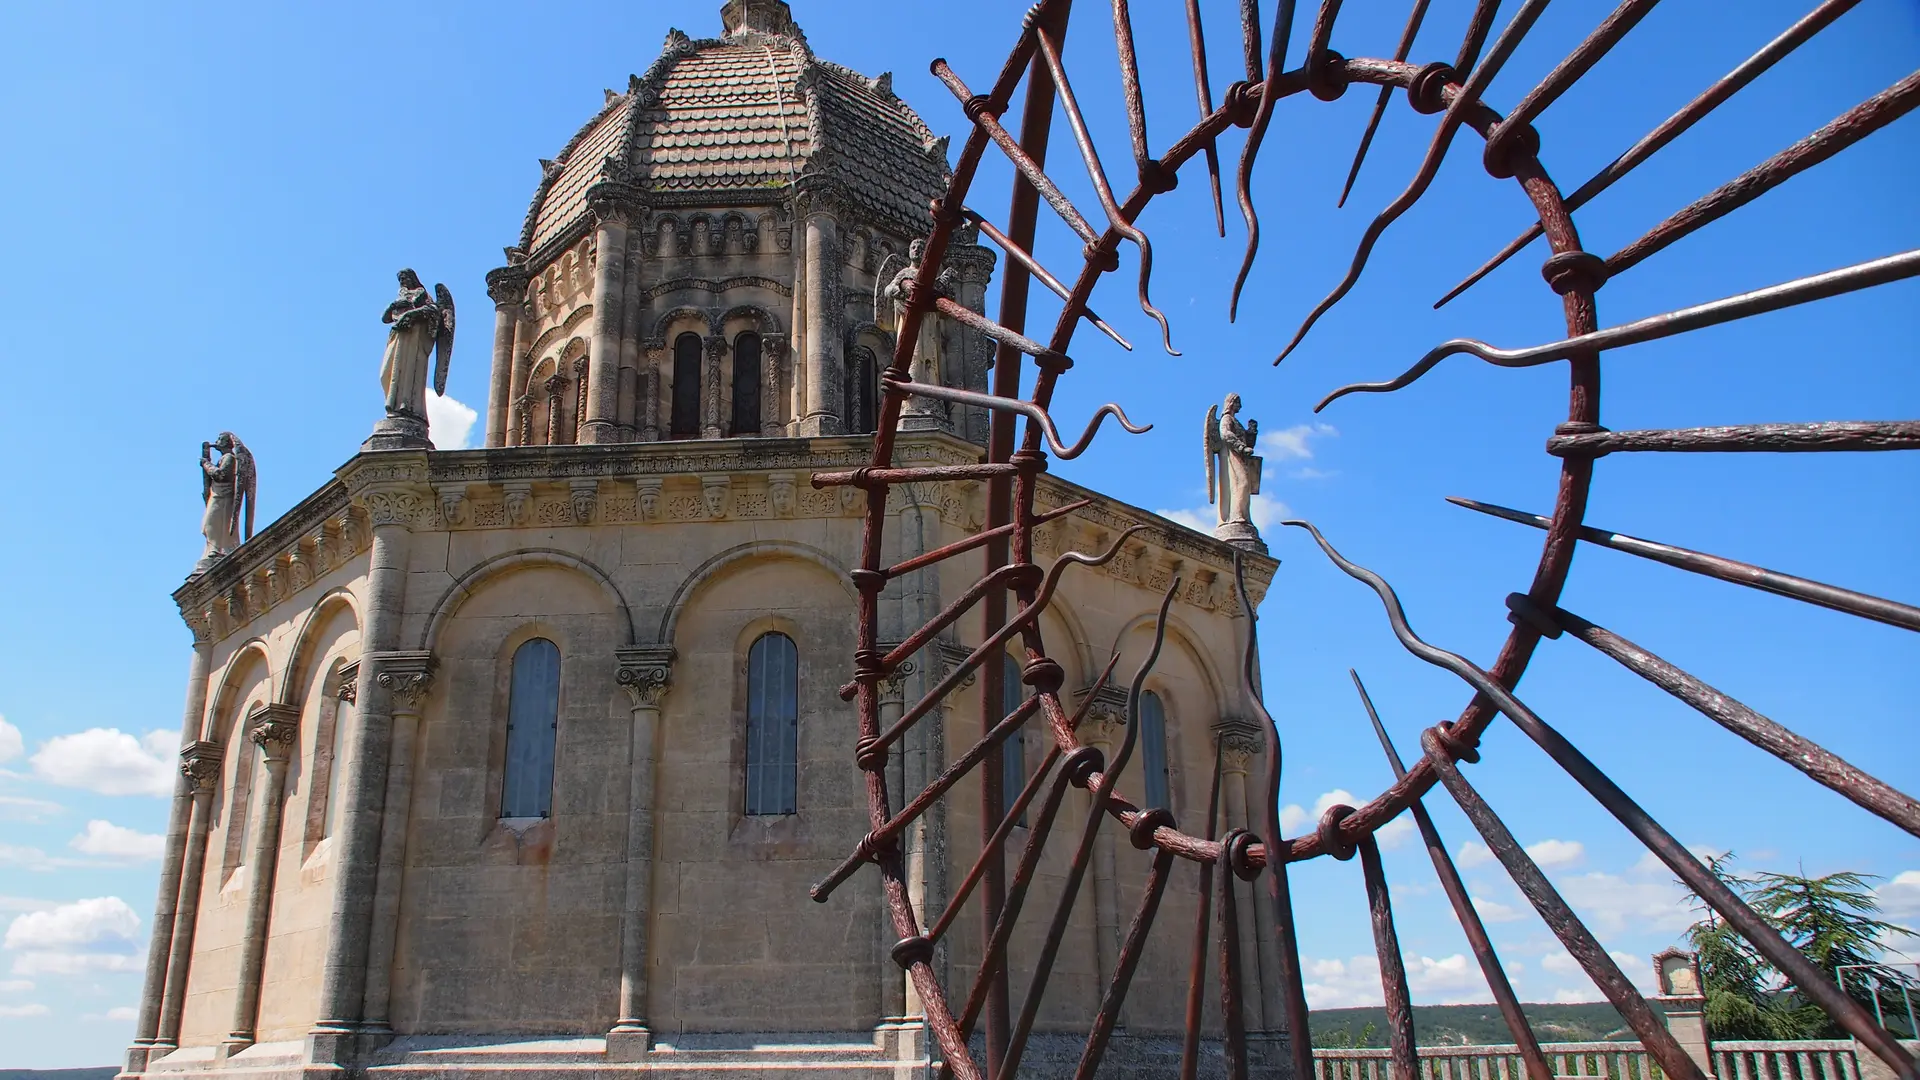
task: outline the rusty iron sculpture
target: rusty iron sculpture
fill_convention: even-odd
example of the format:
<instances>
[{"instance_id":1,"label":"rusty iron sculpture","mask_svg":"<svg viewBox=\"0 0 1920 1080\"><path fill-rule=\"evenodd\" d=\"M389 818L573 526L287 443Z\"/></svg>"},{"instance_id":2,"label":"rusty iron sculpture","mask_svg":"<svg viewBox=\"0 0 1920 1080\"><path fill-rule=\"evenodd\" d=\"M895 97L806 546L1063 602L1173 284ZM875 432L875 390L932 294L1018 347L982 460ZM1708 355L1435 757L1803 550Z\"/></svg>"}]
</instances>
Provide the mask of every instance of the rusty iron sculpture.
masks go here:
<instances>
[{"instance_id":1,"label":"rusty iron sculpture","mask_svg":"<svg viewBox=\"0 0 1920 1080\"><path fill-rule=\"evenodd\" d=\"M1184 4L1200 120L1153 157L1128 0L1110 0L1135 184L1119 196L1095 148L1062 56L1072 0L1043 0L1028 11L1001 71L978 93L941 59L930 68L957 100L970 127L905 299L868 467L813 475L813 486L857 488L868 508L857 570L858 642L844 696L858 702L857 766L864 774L871 831L812 894L822 902L869 862L877 867L896 944L891 955L914 983L945 1070L959 1080L1016 1076L1100 828L1120 828L1151 858L1140 898L1074 1076L1096 1075L1177 859L1201 864L1181 1077L1196 1076L1209 954L1214 958L1226 1075L1247 1075L1236 909L1247 902L1270 906L1294 1076L1314 1076L1287 866L1316 857L1361 858L1387 1008L1394 1080L1419 1076L1408 991L1374 833L1410 810L1532 1080L1552 1075L1422 800L1437 784L1455 801L1543 919L1674 1080L1699 1080L1702 1073L1462 772L1494 717L1503 714L1843 1029L1902 1077L1916 1077L1914 1060L1866 1008L1811 965L1570 742L1511 692L1541 642L1571 635L1881 818L1920 837L1920 803L1624 638L1557 606L1580 541L1911 630L1920 630L1920 608L1728 559L1590 527L1583 522L1596 458L1623 452L1850 451L1920 449L1920 425L1910 421L1758 425L1670 431L1608 431L1598 423L1601 352L1920 275L1917 250L1602 330L1593 298L1608 280L1920 106L1918 72L1673 215L1609 258L1585 251L1570 215L1853 7L1856 0L1826 0L1566 197L1542 168L1535 122L1650 11L1654 0L1625 0L1504 116L1481 95L1533 26L1546 0L1523 0L1496 36L1499 0L1479 0L1454 60L1417 64L1406 59L1429 4L1416 0L1393 59L1350 59L1330 48L1341 0L1321 0L1301 67L1286 70L1295 0L1278 0L1267 32L1256 0L1237 4L1245 75L1213 103L1199 0ZM1219 138L1233 127L1249 129L1234 180L1249 239L1228 310L1235 308L1260 242L1249 179L1278 103L1302 95L1330 102L1356 83L1379 88L1378 100L1349 172L1344 201L1393 91L1439 123L1413 180L1369 226L1344 278L1298 330L1282 358L1357 281L1379 236L1422 197L1462 127L1482 136L1486 172L1518 183L1539 220L1440 302L1445 303L1542 234L1551 248L1542 273L1565 313L1566 339L1519 350L1464 339L1443 343L1394 380L1350 385L1328 396L1400 390L1448 356L1464 353L1503 367L1567 363L1570 410L1546 448L1559 462L1559 494L1548 516L1456 499L1459 505L1547 532L1530 587L1506 600L1512 632L1487 668L1418 638L1387 581L1347 559L1308 522L1296 522L1342 570L1373 588L1407 651L1458 676L1474 693L1458 717L1425 731L1418 760L1403 766L1356 675L1354 681L1398 779L1363 807L1331 806L1310 833L1286 839L1279 828L1280 737L1257 692L1257 640L1243 573L1236 577L1250 632L1240 670L1266 741L1262 831L1216 834L1215 809L1196 832L1182 831L1167 808L1138 805L1123 793L1143 685L1158 655L1177 579L1162 602L1152 651L1130 680L1125 738L1111 761L1075 736L1093 694L1070 713L1038 622L1065 571L1111 560L1127 535L1098 556L1068 551L1045 570L1034 561L1035 529L1083 504L1037 511L1036 484L1049 459L1084 452L1107 413L1137 432L1118 405L1103 405L1071 447L1048 411L1081 320L1131 348L1088 304L1124 239L1140 252L1137 300L1172 350L1169 320L1150 302L1151 242L1134 220L1191 160L1204 160L1223 236ZM912 909L899 839L907 826L978 772L982 851L938 916ZM989 518L979 534L888 567L880 560L890 484L984 480ZM1068 788L1080 788L1091 805L1018 1013L1011 1008L1006 950ZM887 790L888 748L977 674L983 722L978 740L921 793ZM904 402L915 394L990 410L988 453L979 465L897 467L893 434ZM925 625L891 648L878 641L880 592L902 574L983 549L983 576ZM966 323L997 343L989 394L920 384L908 372L918 324L930 312ZM972 226L1009 254L996 319L975 315L939 292L938 271L956 227ZM879 687L937 636L977 608L982 641L882 731ZM1046 172L1055 107L1063 113L1100 205L1097 228ZM970 983L942 987L932 963L936 946L974 899L983 953ZM1031 254L1041 200L1085 243L1077 276L1054 275ZM1011 802L1002 799L1000 748L1015 730L1038 720L1049 740L1043 761ZM1014 167L1013 195L1001 226L965 204L990 145ZM1033 279L1065 301L1044 343L1026 327ZM1030 693L1004 716L1001 651L1017 636L1026 661L1018 676ZM1009 879L1006 846L1016 822L1028 823L1028 840ZM1025 93L1017 132L1001 121L1019 90ZM1030 397L1018 394L1027 357L1036 369ZM968 1049L980 1034L984 1061Z\"/></svg>"}]
</instances>

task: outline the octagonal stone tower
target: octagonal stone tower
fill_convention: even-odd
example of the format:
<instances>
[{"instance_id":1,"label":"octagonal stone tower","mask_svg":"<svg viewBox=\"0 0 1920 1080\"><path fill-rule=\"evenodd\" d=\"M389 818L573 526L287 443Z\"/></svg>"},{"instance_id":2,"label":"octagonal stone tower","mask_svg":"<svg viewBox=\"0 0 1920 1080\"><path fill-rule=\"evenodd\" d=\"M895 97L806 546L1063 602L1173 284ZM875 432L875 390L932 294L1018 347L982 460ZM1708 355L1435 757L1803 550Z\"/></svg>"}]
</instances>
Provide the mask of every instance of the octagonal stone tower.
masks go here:
<instances>
[{"instance_id":1,"label":"octagonal stone tower","mask_svg":"<svg viewBox=\"0 0 1920 1080\"><path fill-rule=\"evenodd\" d=\"M487 275L497 312L484 449L362 451L279 519L190 579L173 594L194 637L175 797L129 1076L171 1080L736 1072L903 1078L926 1065L918 999L894 963L876 889L863 877L817 905L806 894L868 831L851 706L839 699L855 640L848 568L856 564L865 500L808 485L809 474L868 462L878 369L895 347L875 290L900 264L948 176L944 148L888 85L814 57L782 0L729 0L718 39L671 34L660 58L582 128L544 173L507 265ZM1041 625L1082 701L1112 652L1128 672L1146 652L1161 595L1181 580L1142 738L1141 796L1199 830L1215 761L1223 761L1222 828L1256 822L1259 739L1233 669L1245 639L1232 588L1233 547L1106 495L1045 475L1038 506L1088 502L1036 536L1036 559L1102 549L1133 524L1146 524L1108 565L1068 572ZM1070 1072L1144 880L1147 858L1107 834L1059 956L1026 1073ZM1151 940L1110 1061L1145 1076L1176 1073L1185 994L1185 932ZM914 909L931 923L980 850L979 798L948 799L905 836ZM953 542L982 528L985 492L972 483L894 485L887 500L888 563ZM890 791L919 792L983 730L978 691L956 697L913 729L887 765ZM898 642L971 585L978 565L964 558L899 576L882 595L882 635ZM977 461L985 417L928 408L902 417L895 460L927 466ZM1281 1036L1276 961L1252 904L1242 908L1248 1030ZM926 694L980 638L971 618L928 646L886 686L883 719ZM949 325L915 362L950 384L983 390L989 343ZM982 309L994 255L963 236L944 267L961 302ZM1124 732L1123 701L1109 688L1092 703L1082 737L1111 749ZM962 979L980 955L979 919L967 915L945 936L941 963ZM1050 911L1064 883L1070 844L1053 843L1032 887L1029 910ZM1027 985L1045 919L1030 916L1011 942L1011 984ZM1011 742L1004 782L1015 792L1045 756L1040 732ZM1192 925L1195 890L1175 887L1158 925ZM1256 600L1276 564L1247 556ZM1069 799L1056 835L1074 835L1084 808Z\"/></svg>"}]
</instances>

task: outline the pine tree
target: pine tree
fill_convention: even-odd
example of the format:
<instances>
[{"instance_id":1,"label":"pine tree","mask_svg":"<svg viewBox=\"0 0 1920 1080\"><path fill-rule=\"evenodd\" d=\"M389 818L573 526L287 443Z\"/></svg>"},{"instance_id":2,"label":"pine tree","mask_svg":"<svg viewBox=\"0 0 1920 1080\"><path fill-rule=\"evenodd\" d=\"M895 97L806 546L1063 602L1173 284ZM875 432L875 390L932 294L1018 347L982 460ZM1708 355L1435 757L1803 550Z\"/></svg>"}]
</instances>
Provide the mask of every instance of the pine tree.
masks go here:
<instances>
[{"instance_id":1,"label":"pine tree","mask_svg":"<svg viewBox=\"0 0 1920 1080\"><path fill-rule=\"evenodd\" d=\"M1841 981L1840 969L1876 963L1885 951L1884 940L1891 935L1912 933L1904 927L1876 918L1880 905L1869 883L1878 878L1854 872L1841 872L1818 877L1762 872L1752 879L1748 900L1805 958L1837 983ZM1795 990L1794 1007L1810 1037L1844 1037L1845 1033L1821 1009ZM1902 1016L1905 1007L1898 989L1884 975L1881 982L1882 1011ZM1874 991L1867 980L1856 975L1846 986L1848 992L1871 1011Z\"/></svg>"}]
</instances>

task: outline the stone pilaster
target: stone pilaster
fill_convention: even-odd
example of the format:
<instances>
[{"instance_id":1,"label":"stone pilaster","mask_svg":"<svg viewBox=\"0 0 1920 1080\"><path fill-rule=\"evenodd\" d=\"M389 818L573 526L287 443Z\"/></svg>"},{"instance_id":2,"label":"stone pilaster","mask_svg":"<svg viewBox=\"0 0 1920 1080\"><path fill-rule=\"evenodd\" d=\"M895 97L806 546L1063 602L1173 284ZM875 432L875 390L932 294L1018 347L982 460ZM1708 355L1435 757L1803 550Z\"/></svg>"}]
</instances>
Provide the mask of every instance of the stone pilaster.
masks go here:
<instances>
[{"instance_id":1,"label":"stone pilaster","mask_svg":"<svg viewBox=\"0 0 1920 1080\"><path fill-rule=\"evenodd\" d=\"M606 443L619 441L618 414L621 316L628 231L636 209L625 186L604 180L588 191L589 206L595 218L595 242L596 256L590 356L591 363L586 417L581 426L581 442Z\"/></svg>"},{"instance_id":2,"label":"stone pilaster","mask_svg":"<svg viewBox=\"0 0 1920 1080\"><path fill-rule=\"evenodd\" d=\"M702 438L717 439L723 437L723 423L731 410L722 401L722 370L730 350L729 344L721 334L717 333L705 339L705 351L702 382Z\"/></svg>"},{"instance_id":3,"label":"stone pilaster","mask_svg":"<svg viewBox=\"0 0 1920 1080\"><path fill-rule=\"evenodd\" d=\"M506 266L489 271L486 277L488 293L495 304L496 312L492 350L485 445L490 448L507 445L508 429L508 407L513 397L512 382L515 343L529 279L523 266Z\"/></svg>"},{"instance_id":4,"label":"stone pilaster","mask_svg":"<svg viewBox=\"0 0 1920 1080\"><path fill-rule=\"evenodd\" d=\"M388 657L399 644L412 529L431 526L438 517L432 491L427 485L427 455L388 453L375 460L363 454L339 471L352 499L366 510L372 533L363 606L361 677L357 689L358 715L347 754L347 770L336 792L342 803L330 873L331 898L316 1025L308 1037L308 1061L340 1064L351 1060L363 1022L373 920L381 860L391 744L394 732L397 690L405 691L405 667L396 665L393 678L386 678Z\"/></svg>"},{"instance_id":5,"label":"stone pilaster","mask_svg":"<svg viewBox=\"0 0 1920 1080\"><path fill-rule=\"evenodd\" d=\"M909 1016L909 997L917 998L903 970L890 960L883 958L880 965L881 976L880 999L882 1024L904 1024ZM879 683L878 728L887 731L904 714L907 679L918 670L914 661L906 661L894 669L890 676ZM908 798L904 748L896 747L889 752L885 771L890 807L903 807ZM916 890L924 894L924 851L910 850L915 846L909 842L905 866L910 902ZM887 939L892 923L882 911L883 947L890 947L893 942ZM884 641L877 646L883 654L889 652L897 643ZM925 915L916 902L915 915L925 925Z\"/></svg>"},{"instance_id":6,"label":"stone pilaster","mask_svg":"<svg viewBox=\"0 0 1920 1080\"><path fill-rule=\"evenodd\" d=\"M987 290L997 259L996 252L978 243L976 227L963 226L956 231L945 262L956 271L955 302L977 314L984 314ZM980 392L990 391L988 374L993 353L993 342L976 330L955 325L952 337L954 352L941 366L944 381L949 385ZM988 411L977 407L954 405L952 409L952 427L958 433L976 443L986 443L989 420Z\"/></svg>"},{"instance_id":7,"label":"stone pilaster","mask_svg":"<svg viewBox=\"0 0 1920 1080\"><path fill-rule=\"evenodd\" d=\"M1264 906L1264 890L1255 889L1236 906L1240 944L1244 1020L1248 1031L1273 1031L1284 1027L1277 973L1259 929L1267 920L1255 917ZM1264 738L1253 723L1238 719L1225 719L1213 727L1221 762L1222 835L1233 828L1257 830L1251 822L1247 780L1251 762L1265 750Z\"/></svg>"},{"instance_id":8,"label":"stone pilaster","mask_svg":"<svg viewBox=\"0 0 1920 1080\"><path fill-rule=\"evenodd\" d=\"M666 362L664 345L650 342L645 351L645 359L642 365L638 407L638 418L641 440L649 442L659 441L661 434L659 422L662 379L662 367Z\"/></svg>"},{"instance_id":9,"label":"stone pilaster","mask_svg":"<svg viewBox=\"0 0 1920 1080\"><path fill-rule=\"evenodd\" d=\"M568 440L562 438L563 434L568 434L572 430L565 427L563 423L563 404L565 400L568 381L564 375L556 372L544 380L543 385L546 395L548 410L546 438L547 445L559 445Z\"/></svg>"},{"instance_id":10,"label":"stone pilaster","mask_svg":"<svg viewBox=\"0 0 1920 1080\"><path fill-rule=\"evenodd\" d=\"M400 893L405 870L406 837L409 831L415 753L420 717L432 688L436 659L425 651L391 651L363 656L362 663L373 660L376 684L390 697L392 721L391 749L387 764L375 892L370 931L363 1022L370 1029L383 1029L387 1024L391 994L391 974L397 938Z\"/></svg>"},{"instance_id":11,"label":"stone pilaster","mask_svg":"<svg viewBox=\"0 0 1920 1080\"><path fill-rule=\"evenodd\" d=\"M223 749L218 743L194 741L181 751L182 771L192 803L182 862L182 871L156 1034L152 1043L151 1057L177 1048L205 868L206 845L214 794L219 786Z\"/></svg>"},{"instance_id":12,"label":"stone pilaster","mask_svg":"<svg viewBox=\"0 0 1920 1080\"><path fill-rule=\"evenodd\" d=\"M627 846L626 897L622 910L622 946L618 1020L607 1036L607 1052L610 1060L638 1061L649 1048L651 1035L647 1026L649 945L648 927L651 916L655 826L654 808L661 708L672 681L673 648L669 644L619 649L616 681L628 696L631 710L630 777Z\"/></svg>"},{"instance_id":13,"label":"stone pilaster","mask_svg":"<svg viewBox=\"0 0 1920 1080\"><path fill-rule=\"evenodd\" d=\"M784 434L784 425L781 420L782 374L788 341L784 335L769 334L762 337L762 359L760 417L760 434L764 436L778 436Z\"/></svg>"},{"instance_id":14,"label":"stone pilaster","mask_svg":"<svg viewBox=\"0 0 1920 1080\"><path fill-rule=\"evenodd\" d=\"M804 317L806 321L804 348L805 413L801 418L798 435L807 436L840 434L844 429L841 413L842 384L845 360L843 334L845 318L842 300L842 265L838 200L830 190L816 189L803 194L801 212L805 235Z\"/></svg>"},{"instance_id":15,"label":"stone pilaster","mask_svg":"<svg viewBox=\"0 0 1920 1080\"><path fill-rule=\"evenodd\" d=\"M1096 840L1093 862L1096 954L1099 984L1104 988L1117 968L1120 937L1120 900L1118 882L1116 839L1119 830L1110 825L1102 828ZM1087 712L1078 733L1081 743L1099 748L1106 762L1113 762L1124 739L1126 724L1126 692L1109 685L1101 688ZM1142 790L1136 779L1139 774L1140 749L1137 745L1122 789ZM1088 687L1081 695L1091 692Z\"/></svg>"},{"instance_id":16,"label":"stone pilaster","mask_svg":"<svg viewBox=\"0 0 1920 1080\"><path fill-rule=\"evenodd\" d=\"M221 1048L223 1058L254 1043L282 821L285 784L290 759L297 739L299 710L290 704L262 705L247 717L246 730L249 741L260 748L265 772L259 798L249 800L254 818L249 827L250 846L244 857L249 872L239 974L232 1028ZM251 747L239 747L235 752L252 752Z\"/></svg>"}]
</instances>

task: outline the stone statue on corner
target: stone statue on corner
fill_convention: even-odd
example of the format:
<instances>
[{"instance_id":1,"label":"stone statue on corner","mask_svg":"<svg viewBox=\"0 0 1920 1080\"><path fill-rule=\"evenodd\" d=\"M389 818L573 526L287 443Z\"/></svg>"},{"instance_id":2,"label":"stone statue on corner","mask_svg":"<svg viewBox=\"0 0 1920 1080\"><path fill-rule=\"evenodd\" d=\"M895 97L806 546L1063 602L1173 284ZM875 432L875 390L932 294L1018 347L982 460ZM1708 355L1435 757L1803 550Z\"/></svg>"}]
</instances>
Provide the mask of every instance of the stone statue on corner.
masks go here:
<instances>
[{"instance_id":1,"label":"stone statue on corner","mask_svg":"<svg viewBox=\"0 0 1920 1080\"><path fill-rule=\"evenodd\" d=\"M256 483L255 461L250 451L232 432L222 432L212 443L203 442L200 467L202 473L204 510L202 530L207 546L194 573L204 572L219 557L233 550L252 536Z\"/></svg>"},{"instance_id":2,"label":"stone statue on corner","mask_svg":"<svg viewBox=\"0 0 1920 1080\"><path fill-rule=\"evenodd\" d=\"M1243 406L1238 393L1228 393L1222 408L1209 407L1204 438L1209 503L1217 503L1219 523L1214 531L1217 538L1265 551L1251 518L1251 497L1259 493L1263 459L1255 454L1258 426L1256 421L1240 422L1236 415Z\"/></svg>"},{"instance_id":3,"label":"stone statue on corner","mask_svg":"<svg viewBox=\"0 0 1920 1080\"><path fill-rule=\"evenodd\" d=\"M925 253L925 240L912 241L904 266L897 254L888 255L876 276L875 321L891 316L891 323L885 328L897 336L906 325L909 291L919 272ZM910 372L913 381L933 385L942 383L939 367L942 318L930 306L921 318L913 350ZM907 431L940 426L946 415L945 404L934 399L914 396L903 402L901 427ZM935 281L935 293L949 297L958 279L956 271L951 267L940 270ZM883 367L891 358L881 360ZM896 264L901 268L889 273Z\"/></svg>"},{"instance_id":4,"label":"stone statue on corner","mask_svg":"<svg viewBox=\"0 0 1920 1080\"><path fill-rule=\"evenodd\" d=\"M362 449L430 448L426 408L429 356L433 357L432 383L435 394L445 394L455 327L455 311L452 295L444 284L437 284L431 297L413 270L403 268L398 274L399 296L385 308L381 321L391 326L380 372L385 399L385 416Z\"/></svg>"}]
</instances>

